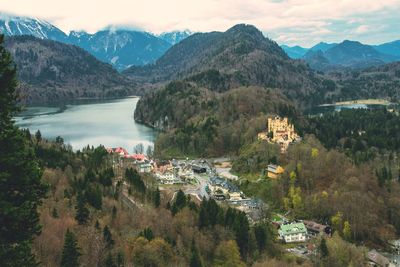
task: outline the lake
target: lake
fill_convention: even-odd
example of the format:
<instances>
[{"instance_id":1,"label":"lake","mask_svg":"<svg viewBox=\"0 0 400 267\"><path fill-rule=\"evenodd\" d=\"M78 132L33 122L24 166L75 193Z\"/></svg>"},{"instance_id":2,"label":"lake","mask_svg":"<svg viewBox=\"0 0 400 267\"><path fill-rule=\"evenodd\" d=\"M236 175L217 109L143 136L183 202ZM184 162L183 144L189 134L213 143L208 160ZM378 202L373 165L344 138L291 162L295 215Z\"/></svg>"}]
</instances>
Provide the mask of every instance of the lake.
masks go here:
<instances>
[{"instance_id":1,"label":"lake","mask_svg":"<svg viewBox=\"0 0 400 267\"><path fill-rule=\"evenodd\" d=\"M60 135L63 138L65 143L72 145L73 149L77 150L89 145L97 146L101 144L107 147L124 147L131 153L135 145L142 143L146 149L147 146L153 146L156 135L156 131L149 127L136 123L133 117L134 110L139 99L136 97L129 98L103 101L79 101L62 107L46 106L26 108L20 115L15 118L16 125L22 128L28 128L32 134L39 130L44 138L53 139Z\"/></svg>"},{"instance_id":2,"label":"lake","mask_svg":"<svg viewBox=\"0 0 400 267\"><path fill-rule=\"evenodd\" d=\"M383 109L388 107L389 106L378 104L372 104L374 105L368 104L347 104L345 105L340 105L322 106L318 106L305 110L304 114L309 115L320 115L329 112L337 112L342 110L351 109Z\"/></svg>"}]
</instances>

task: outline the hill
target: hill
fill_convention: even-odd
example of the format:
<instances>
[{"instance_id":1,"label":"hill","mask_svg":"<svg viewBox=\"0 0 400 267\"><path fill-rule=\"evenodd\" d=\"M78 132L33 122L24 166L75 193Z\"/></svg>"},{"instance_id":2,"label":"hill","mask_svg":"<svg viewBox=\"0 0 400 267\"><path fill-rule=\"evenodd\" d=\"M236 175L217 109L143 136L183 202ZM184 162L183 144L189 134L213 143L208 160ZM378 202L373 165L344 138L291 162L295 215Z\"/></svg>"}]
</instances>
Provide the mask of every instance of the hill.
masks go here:
<instances>
[{"instance_id":1,"label":"hill","mask_svg":"<svg viewBox=\"0 0 400 267\"><path fill-rule=\"evenodd\" d=\"M374 46L375 49L380 52L389 55L400 56L400 40L398 40L396 41L390 42L379 45Z\"/></svg>"},{"instance_id":2,"label":"hill","mask_svg":"<svg viewBox=\"0 0 400 267\"><path fill-rule=\"evenodd\" d=\"M321 42L317 44L310 48L309 50L314 51L322 50L320 51L325 52L329 49L332 48L338 44L334 43L331 43Z\"/></svg>"},{"instance_id":3,"label":"hill","mask_svg":"<svg viewBox=\"0 0 400 267\"><path fill-rule=\"evenodd\" d=\"M346 70L348 71L337 71L329 73L329 77L335 81L340 91L340 95L341 99L374 98L388 98L394 101L398 101L400 98L400 62L395 62L376 67L372 67L364 70L354 71Z\"/></svg>"},{"instance_id":4,"label":"hill","mask_svg":"<svg viewBox=\"0 0 400 267\"><path fill-rule=\"evenodd\" d=\"M60 101L77 98L95 98L125 96L129 94L133 94L135 91L131 83L125 78L118 73L109 65L99 61L91 55L78 47L49 40L44 40L29 36L15 36L6 38L5 47L11 54L17 67L18 77L21 82L20 88L23 96L22 101L27 104Z\"/></svg>"},{"instance_id":5,"label":"hill","mask_svg":"<svg viewBox=\"0 0 400 267\"><path fill-rule=\"evenodd\" d=\"M358 69L362 69L370 67L377 66L392 62L400 59L399 57L393 54L386 54L382 53L372 46L363 44L359 42L346 40L341 43L328 48L328 44L324 45L319 45L323 50L317 50L318 45L312 48L310 50L303 58L311 67L317 70L328 71L340 68Z\"/></svg>"},{"instance_id":6,"label":"hill","mask_svg":"<svg viewBox=\"0 0 400 267\"><path fill-rule=\"evenodd\" d=\"M290 59L282 49L274 42L264 37L262 33L253 26L241 24L235 26L224 32L196 33L171 48L154 64L141 67L133 67L126 70L124 74L141 83L161 83L173 80L184 79L215 91L223 92L235 87L255 85L281 89L290 99L295 99L299 105L308 105L322 100L327 90L322 78L314 73L308 66L301 61Z\"/></svg>"},{"instance_id":7,"label":"hill","mask_svg":"<svg viewBox=\"0 0 400 267\"><path fill-rule=\"evenodd\" d=\"M297 45L295 46L293 46L281 45L281 47L286 53L290 58L295 59L299 59L301 58L307 53L308 49Z\"/></svg>"},{"instance_id":8,"label":"hill","mask_svg":"<svg viewBox=\"0 0 400 267\"><path fill-rule=\"evenodd\" d=\"M289 116L293 118L297 116L293 103L277 90L254 86L235 88L223 93L216 92L194 85L189 82L176 81L168 84L165 88L145 94L139 101L134 114L135 120L164 131L157 139L156 146L157 153L162 157L189 155L203 156L210 155L218 156L236 153L243 144L254 141L257 137L257 133L265 128L266 114L279 114Z\"/></svg>"}]
</instances>

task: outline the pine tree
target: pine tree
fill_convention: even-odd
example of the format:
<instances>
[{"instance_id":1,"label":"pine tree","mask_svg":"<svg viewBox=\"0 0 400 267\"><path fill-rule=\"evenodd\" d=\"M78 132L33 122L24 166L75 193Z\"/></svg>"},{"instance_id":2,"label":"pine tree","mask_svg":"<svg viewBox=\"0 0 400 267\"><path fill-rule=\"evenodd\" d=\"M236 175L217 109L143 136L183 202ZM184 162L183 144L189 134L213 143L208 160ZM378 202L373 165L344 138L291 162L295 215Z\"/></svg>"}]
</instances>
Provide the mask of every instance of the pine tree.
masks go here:
<instances>
[{"instance_id":1,"label":"pine tree","mask_svg":"<svg viewBox=\"0 0 400 267\"><path fill-rule=\"evenodd\" d=\"M100 230L100 224L98 220L96 220L95 224L95 228L98 230Z\"/></svg>"},{"instance_id":2,"label":"pine tree","mask_svg":"<svg viewBox=\"0 0 400 267\"><path fill-rule=\"evenodd\" d=\"M179 211L185 207L187 203L187 199L185 193L181 190L179 190L176 196L176 199L174 203L171 208L171 211L174 216L178 211Z\"/></svg>"},{"instance_id":3,"label":"pine tree","mask_svg":"<svg viewBox=\"0 0 400 267\"><path fill-rule=\"evenodd\" d=\"M139 236L143 236L145 238L150 241L153 239L154 239L154 235L152 230L150 229L152 228L146 227L139 235Z\"/></svg>"},{"instance_id":4,"label":"pine tree","mask_svg":"<svg viewBox=\"0 0 400 267\"><path fill-rule=\"evenodd\" d=\"M37 130L36 134L35 132L36 143L39 144L41 142L42 138L40 130Z\"/></svg>"},{"instance_id":5,"label":"pine tree","mask_svg":"<svg viewBox=\"0 0 400 267\"><path fill-rule=\"evenodd\" d=\"M204 266L202 262L202 260L199 253L197 248L196 248L194 240L192 240L191 256L190 261L190 267L200 267Z\"/></svg>"},{"instance_id":6,"label":"pine tree","mask_svg":"<svg viewBox=\"0 0 400 267\"><path fill-rule=\"evenodd\" d=\"M25 137L26 133L21 132L14 124L13 117L19 110L16 104L17 100L16 85L17 87L16 70L10 55L3 46L4 36L0 34L0 226L0 261L3 266L35 266L36 264L33 254L31 252L32 237L40 232L39 217L37 208L41 203L41 199L45 197L47 188L41 181L41 176L42 172L40 168L30 141Z\"/></svg>"},{"instance_id":7,"label":"pine tree","mask_svg":"<svg viewBox=\"0 0 400 267\"><path fill-rule=\"evenodd\" d=\"M85 202L83 196L80 194L78 194L77 199L77 204L76 208L77 212L75 218L78 222L80 225L85 224L88 220L90 212L86 206L85 207Z\"/></svg>"},{"instance_id":8,"label":"pine tree","mask_svg":"<svg viewBox=\"0 0 400 267\"><path fill-rule=\"evenodd\" d=\"M54 218L58 218L59 217L58 212L56 208L53 208L52 213L52 217Z\"/></svg>"},{"instance_id":9,"label":"pine tree","mask_svg":"<svg viewBox=\"0 0 400 267\"><path fill-rule=\"evenodd\" d=\"M157 209L160 205L160 191L158 187L157 187L155 192L154 195L154 205Z\"/></svg>"},{"instance_id":10,"label":"pine tree","mask_svg":"<svg viewBox=\"0 0 400 267\"><path fill-rule=\"evenodd\" d=\"M78 260L81 254L77 245L77 241L75 235L67 229L67 231L65 235L64 247L63 248L62 257L60 266L63 267L72 267L79 266Z\"/></svg>"},{"instance_id":11,"label":"pine tree","mask_svg":"<svg viewBox=\"0 0 400 267\"><path fill-rule=\"evenodd\" d=\"M266 247L268 235L267 226L264 224L256 224L254 228L254 235L256 239L257 246L260 252L264 251Z\"/></svg>"},{"instance_id":12,"label":"pine tree","mask_svg":"<svg viewBox=\"0 0 400 267\"><path fill-rule=\"evenodd\" d=\"M114 220L116 218L117 214L117 209L114 205L113 207L112 212L112 219Z\"/></svg>"},{"instance_id":13,"label":"pine tree","mask_svg":"<svg viewBox=\"0 0 400 267\"><path fill-rule=\"evenodd\" d=\"M320 249L321 257L324 258L328 256L329 255L329 251L327 246L325 238L322 238L320 244Z\"/></svg>"},{"instance_id":14,"label":"pine tree","mask_svg":"<svg viewBox=\"0 0 400 267\"><path fill-rule=\"evenodd\" d=\"M108 247L110 247L114 244L114 240L112 239L112 235L110 231L108 226L106 225L103 230L103 236L104 240L106 243Z\"/></svg>"}]
</instances>

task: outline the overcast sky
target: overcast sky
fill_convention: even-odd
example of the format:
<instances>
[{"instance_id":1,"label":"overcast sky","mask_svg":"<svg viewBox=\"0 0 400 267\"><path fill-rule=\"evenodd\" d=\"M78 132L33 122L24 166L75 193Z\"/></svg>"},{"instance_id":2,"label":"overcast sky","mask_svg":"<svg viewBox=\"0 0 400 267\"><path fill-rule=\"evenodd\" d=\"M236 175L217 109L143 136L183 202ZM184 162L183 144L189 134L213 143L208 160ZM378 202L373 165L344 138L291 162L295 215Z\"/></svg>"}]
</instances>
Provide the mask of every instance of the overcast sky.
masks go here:
<instances>
[{"instance_id":1,"label":"overcast sky","mask_svg":"<svg viewBox=\"0 0 400 267\"><path fill-rule=\"evenodd\" d=\"M400 0L241 0L114 0L110 1L100 0L0 0L0 11L22 16L31 16L47 20L67 33L71 30L82 30L93 32L111 25L126 26L155 33L167 31L188 29L195 32L223 31L238 23L246 23L255 25L267 36L282 44L309 46L321 41L332 42L339 42L345 39L356 40L370 44L375 44L400 39Z\"/></svg>"}]
</instances>

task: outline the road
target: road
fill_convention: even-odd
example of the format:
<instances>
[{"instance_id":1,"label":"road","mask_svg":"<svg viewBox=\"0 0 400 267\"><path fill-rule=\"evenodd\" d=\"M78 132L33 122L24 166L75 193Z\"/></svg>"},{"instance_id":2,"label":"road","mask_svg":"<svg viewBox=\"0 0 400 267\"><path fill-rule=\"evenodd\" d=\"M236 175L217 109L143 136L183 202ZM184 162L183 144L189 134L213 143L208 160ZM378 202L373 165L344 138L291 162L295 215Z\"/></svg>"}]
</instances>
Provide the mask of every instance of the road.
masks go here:
<instances>
[{"instance_id":1,"label":"road","mask_svg":"<svg viewBox=\"0 0 400 267\"><path fill-rule=\"evenodd\" d=\"M205 197L207 199L209 199L209 195L206 191L205 189L206 187L209 183L209 178L206 177L202 175L195 174L194 177L196 179L197 183L197 185L193 185L185 189L184 192L187 194L195 195L200 201Z\"/></svg>"}]
</instances>

